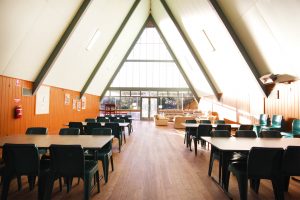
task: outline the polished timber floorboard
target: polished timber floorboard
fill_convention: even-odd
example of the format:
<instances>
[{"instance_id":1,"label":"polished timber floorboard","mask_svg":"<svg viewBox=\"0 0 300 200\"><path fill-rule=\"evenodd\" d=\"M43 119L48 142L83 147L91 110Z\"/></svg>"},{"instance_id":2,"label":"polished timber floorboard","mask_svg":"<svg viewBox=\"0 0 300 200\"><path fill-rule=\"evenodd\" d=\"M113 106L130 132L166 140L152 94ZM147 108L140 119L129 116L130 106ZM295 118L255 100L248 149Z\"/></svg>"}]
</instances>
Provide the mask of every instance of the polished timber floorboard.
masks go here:
<instances>
[{"instance_id":1,"label":"polished timber floorboard","mask_svg":"<svg viewBox=\"0 0 300 200\"><path fill-rule=\"evenodd\" d=\"M107 199L119 199L138 200L142 199L149 200L163 200L167 199L178 200L214 199L218 200L223 199L228 199L215 182L207 175L210 150L198 148L198 155L196 156L186 148L183 142L183 130L174 130L171 123L166 127L155 127L154 122L148 122L134 121L134 131L130 136L126 135L126 143L122 148L122 152L118 153L118 141L114 139L113 149L113 153L115 168L114 172L109 171L109 180L107 184L104 184L104 180L101 180L101 192L97 194L96 187L92 193L92 199L98 200ZM72 189L68 194L66 190L65 186L62 192L59 192L57 180L52 195L52 199L56 200L65 199L83 199L83 181L77 186L77 177L74 181ZM23 191L17 192L17 185L15 179L11 184L9 195L9 199L37 199L37 184L33 191L29 192L28 186L25 176L22 180L23 184ZM271 181L262 181L258 195L249 189L248 192L248 199L274 199ZM285 199L300 199L300 183L291 180L289 192L285 194ZM239 194L235 177L231 176L230 181L229 191L233 199L239 199ZM219 163L216 161L214 164L213 176L217 178L218 174L217 168ZM102 173L101 161L99 163L99 171Z\"/></svg>"}]
</instances>

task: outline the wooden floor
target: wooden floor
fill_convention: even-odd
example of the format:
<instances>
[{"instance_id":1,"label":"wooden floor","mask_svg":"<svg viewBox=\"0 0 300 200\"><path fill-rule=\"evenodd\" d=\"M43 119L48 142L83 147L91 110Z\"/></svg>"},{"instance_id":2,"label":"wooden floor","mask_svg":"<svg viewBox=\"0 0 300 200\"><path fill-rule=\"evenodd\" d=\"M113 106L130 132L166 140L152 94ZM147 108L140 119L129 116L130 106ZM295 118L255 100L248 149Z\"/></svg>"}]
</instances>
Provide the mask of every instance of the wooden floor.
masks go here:
<instances>
[{"instance_id":1,"label":"wooden floor","mask_svg":"<svg viewBox=\"0 0 300 200\"><path fill-rule=\"evenodd\" d=\"M142 199L149 200L163 200L168 199L177 200L222 199L228 199L214 181L207 175L209 156L209 150L198 148L198 156L195 157L194 152L190 152L183 143L183 131L173 129L171 124L167 127L155 127L153 122L146 122L134 121L134 131L127 139L127 143L123 146L121 154L118 151L118 143L115 139L113 146L115 170L109 174L109 180L106 185L101 179L101 192L97 193L95 189L92 194L92 199L96 200L109 199L119 199L138 200ZM52 195L52 199L56 200L61 199L70 199L74 200L83 198L83 186L82 181L78 186L76 178L71 192L67 194L65 186L63 192L59 192L57 182ZM23 177L23 190L18 193L15 180L11 185L9 199L36 199L37 195L37 185L33 191L29 192L27 181ZM271 182L267 181L262 181L258 195L249 189L248 194L248 199L274 199ZM285 199L300 199L300 184L293 181L291 181L289 192L285 194ZM239 199L239 193L237 188L236 179L232 176L230 179L229 191L233 199ZM213 176L217 178L218 174L217 168L218 163L215 162L214 167ZM100 171L102 174L101 162L99 162L100 166Z\"/></svg>"}]
</instances>

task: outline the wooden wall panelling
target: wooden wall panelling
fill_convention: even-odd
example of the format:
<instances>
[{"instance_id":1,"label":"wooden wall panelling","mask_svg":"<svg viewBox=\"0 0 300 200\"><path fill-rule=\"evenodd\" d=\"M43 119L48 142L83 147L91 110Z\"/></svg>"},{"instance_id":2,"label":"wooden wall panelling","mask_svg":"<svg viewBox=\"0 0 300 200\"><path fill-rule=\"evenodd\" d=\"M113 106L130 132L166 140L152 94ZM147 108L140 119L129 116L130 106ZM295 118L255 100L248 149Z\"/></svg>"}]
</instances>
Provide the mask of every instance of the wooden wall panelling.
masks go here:
<instances>
[{"instance_id":1,"label":"wooden wall panelling","mask_svg":"<svg viewBox=\"0 0 300 200\"><path fill-rule=\"evenodd\" d=\"M98 116L99 110L99 96L90 95L86 95L87 104L85 110L76 111L72 109L72 99L79 96L79 92L69 90L65 90L60 88L50 87L50 103L49 114L35 115L35 96L22 96L22 87L28 88L32 89L32 82L21 80L19 86L16 85L16 79L3 76L0 76L0 89L1 93L0 100L1 100L0 107L0 135L17 134L24 134L27 128L31 126L44 126L49 128L49 134L57 134L60 128L62 128L64 124L70 121L82 121L86 118ZM15 105L22 105L23 111L23 116L19 119L14 119L14 111ZM71 97L70 105L64 105L65 93L69 93ZM16 98L22 99L20 103L15 103L14 100Z\"/></svg>"}]
</instances>

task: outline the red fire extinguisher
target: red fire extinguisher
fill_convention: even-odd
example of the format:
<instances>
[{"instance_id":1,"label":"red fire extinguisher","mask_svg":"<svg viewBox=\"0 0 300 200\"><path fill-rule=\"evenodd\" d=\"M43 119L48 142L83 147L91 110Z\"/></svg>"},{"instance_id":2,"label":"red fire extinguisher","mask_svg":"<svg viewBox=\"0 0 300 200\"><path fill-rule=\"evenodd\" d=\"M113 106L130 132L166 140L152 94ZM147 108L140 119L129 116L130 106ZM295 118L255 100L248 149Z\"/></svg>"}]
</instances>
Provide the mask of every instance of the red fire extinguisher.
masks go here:
<instances>
[{"instance_id":1,"label":"red fire extinguisher","mask_svg":"<svg viewBox=\"0 0 300 200\"><path fill-rule=\"evenodd\" d=\"M21 118L23 113L22 114L23 110L22 112L22 107L23 106L19 105L15 107L15 117L16 119Z\"/></svg>"}]
</instances>

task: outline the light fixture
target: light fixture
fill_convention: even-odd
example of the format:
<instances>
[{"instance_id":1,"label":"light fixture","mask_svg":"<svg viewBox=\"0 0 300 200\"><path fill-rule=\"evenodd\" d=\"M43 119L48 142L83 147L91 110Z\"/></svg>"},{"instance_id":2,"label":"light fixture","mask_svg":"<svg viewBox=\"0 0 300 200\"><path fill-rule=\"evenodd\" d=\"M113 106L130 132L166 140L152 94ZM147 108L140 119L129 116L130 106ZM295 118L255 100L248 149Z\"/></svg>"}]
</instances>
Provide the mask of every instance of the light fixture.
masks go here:
<instances>
[{"instance_id":1,"label":"light fixture","mask_svg":"<svg viewBox=\"0 0 300 200\"><path fill-rule=\"evenodd\" d=\"M99 38L100 34L101 34L99 29L96 29L96 30L88 44L86 48L87 51L90 51L97 40Z\"/></svg>"},{"instance_id":2,"label":"light fixture","mask_svg":"<svg viewBox=\"0 0 300 200\"><path fill-rule=\"evenodd\" d=\"M214 46L208 36L204 29L202 29L202 31L206 39L208 44L207 45L209 49L210 47L210 51L215 52L213 51L217 51L216 50Z\"/></svg>"}]
</instances>

